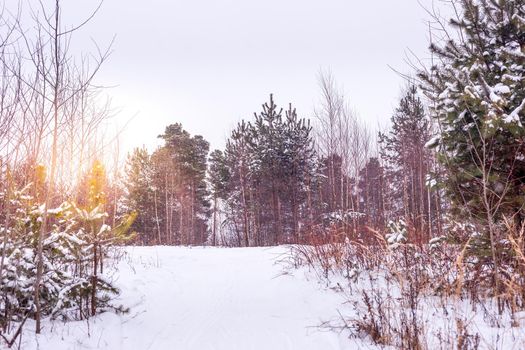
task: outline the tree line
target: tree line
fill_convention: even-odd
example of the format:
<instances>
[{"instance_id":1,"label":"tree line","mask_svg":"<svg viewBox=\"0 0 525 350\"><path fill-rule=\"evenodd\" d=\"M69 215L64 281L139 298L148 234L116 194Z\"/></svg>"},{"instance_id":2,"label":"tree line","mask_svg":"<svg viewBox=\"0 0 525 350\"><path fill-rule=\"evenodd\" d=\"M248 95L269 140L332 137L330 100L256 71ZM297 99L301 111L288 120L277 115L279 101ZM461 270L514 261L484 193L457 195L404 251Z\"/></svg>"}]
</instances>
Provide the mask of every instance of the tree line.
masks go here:
<instances>
[{"instance_id":1,"label":"tree line","mask_svg":"<svg viewBox=\"0 0 525 350\"><path fill-rule=\"evenodd\" d=\"M120 209L139 213L133 227L139 234L137 238L140 244L204 244L238 246L258 246L304 242L331 229L342 238L356 239L369 243L376 239L375 232L383 230L389 220L403 218L412 224L415 241L422 243L439 234L442 229L442 192L430 190L430 173L437 169L434 153L425 146L432 132L432 124L415 86L409 85L392 116L392 131L377 134L377 142L365 124L349 111L345 100L331 74L320 74L322 100L312 119L300 116L291 103L285 109L276 104L273 95L251 119L241 121L231 132L224 149L209 152L209 144L200 136L191 136L179 123L168 126L161 136L165 144L150 154L143 148L135 149L128 157L123 184L124 194Z\"/></svg>"}]
</instances>

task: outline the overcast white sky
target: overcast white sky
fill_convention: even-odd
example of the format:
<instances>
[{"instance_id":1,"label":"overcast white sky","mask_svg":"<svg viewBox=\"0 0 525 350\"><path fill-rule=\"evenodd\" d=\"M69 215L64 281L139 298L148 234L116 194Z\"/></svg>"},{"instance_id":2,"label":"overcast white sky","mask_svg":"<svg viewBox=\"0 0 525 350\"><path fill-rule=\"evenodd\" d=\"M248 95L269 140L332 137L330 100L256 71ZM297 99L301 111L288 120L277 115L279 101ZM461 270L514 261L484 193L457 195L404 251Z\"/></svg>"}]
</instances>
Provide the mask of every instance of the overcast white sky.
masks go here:
<instances>
[{"instance_id":1,"label":"overcast white sky","mask_svg":"<svg viewBox=\"0 0 525 350\"><path fill-rule=\"evenodd\" d=\"M388 65L404 72L411 72L405 60L409 48L422 58L427 58L428 16L416 0L387 0L365 1L341 0L190 0L106 0L96 17L83 31L80 41L91 37L103 46L115 35L114 53L98 75L98 82L117 86L110 90L115 106L121 109L118 124L135 115L128 126L124 138L124 147L147 145L151 148L166 125L179 121L191 134L202 134L215 147L222 147L229 132L238 120L251 117L272 92L278 104L285 106L292 101L301 116L310 117L318 97L317 76L320 69L330 69L344 90L352 106L371 126L386 125L395 106L403 81ZM66 2L64 11L66 22L78 20L96 6L96 0ZM86 41L85 50L94 46ZM423 0L422 4L429 5L432 0Z\"/></svg>"}]
</instances>

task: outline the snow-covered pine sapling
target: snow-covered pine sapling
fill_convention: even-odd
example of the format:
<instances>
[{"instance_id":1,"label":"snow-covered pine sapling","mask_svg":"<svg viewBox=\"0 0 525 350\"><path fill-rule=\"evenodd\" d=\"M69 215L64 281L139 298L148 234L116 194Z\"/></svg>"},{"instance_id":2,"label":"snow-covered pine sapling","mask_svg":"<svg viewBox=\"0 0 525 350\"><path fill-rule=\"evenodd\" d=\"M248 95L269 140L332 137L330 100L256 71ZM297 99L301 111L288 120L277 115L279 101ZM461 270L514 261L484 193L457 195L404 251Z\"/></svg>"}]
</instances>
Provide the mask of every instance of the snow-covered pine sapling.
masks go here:
<instances>
[{"instance_id":1,"label":"snow-covered pine sapling","mask_svg":"<svg viewBox=\"0 0 525 350\"><path fill-rule=\"evenodd\" d=\"M114 229L104 223L100 224L107 216L100 205L89 211L80 208L73 203L62 204L63 211L52 235L45 242L46 246L55 248L55 256L59 257L62 263L61 268L68 278L67 282L60 291L51 314L53 318L61 318L65 320L73 318L82 319L92 316L96 313L110 309L117 311L126 311L122 306L115 306L110 303L113 297L119 293L118 289L101 274L93 275L100 270L94 266L100 267L110 245L121 239L128 229L134 217L132 216L126 219Z\"/></svg>"},{"instance_id":2,"label":"snow-covered pine sapling","mask_svg":"<svg viewBox=\"0 0 525 350\"><path fill-rule=\"evenodd\" d=\"M446 236L439 236L432 238L429 242L429 247L431 251L434 251L440 248L445 241L446 243Z\"/></svg>"},{"instance_id":3,"label":"snow-covered pine sapling","mask_svg":"<svg viewBox=\"0 0 525 350\"><path fill-rule=\"evenodd\" d=\"M104 210L105 200L105 196L104 189L106 181L105 169L101 162L95 161L88 175L87 181L88 191L87 205L85 209L81 209L77 208L77 212L83 224L83 235L89 246L89 252L91 256L90 271L91 269L90 284L90 313L93 317L97 311L97 287L105 288L108 291L112 291L107 282L99 278L99 274L103 269L104 247L108 242L111 232L111 228L104 222L108 215Z\"/></svg>"},{"instance_id":4,"label":"snow-covered pine sapling","mask_svg":"<svg viewBox=\"0 0 525 350\"><path fill-rule=\"evenodd\" d=\"M38 197L38 184L32 184L21 190L14 190L10 199L13 214L9 230L0 224L0 233L2 237L0 252L4 257L2 275L0 279L0 312L2 316L0 326L4 332L13 322L20 323L27 318L37 319L37 310L34 296L35 287L39 288L40 316L45 317L60 318L65 320L87 318L97 312L109 309L124 311L123 307L115 307L110 304L112 297L120 291L102 276L94 274L96 261L98 267L102 266L104 255L110 245L123 240L134 218L133 214L126 216L114 230L103 222L107 215L102 205L98 205L91 210L81 209L75 203L65 202L55 208L46 208L28 193L33 193ZM37 267L38 239L45 211L48 218L48 234L41 243L42 275L37 284Z\"/></svg>"},{"instance_id":5,"label":"snow-covered pine sapling","mask_svg":"<svg viewBox=\"0 0 525 350\"><path fill-rule=\"evenodd\" d=\"M386 240L389 247L394 249L401 245L405 244L408 240L408 236L407 225L404 220L400 219L398 222L390 221L387 226L389 231L386 235Z\"/></svg>"},{"instance_id":6,"label":"snow-covered pine sapling","mask_svg":"<svg viewBox=\"0 0 525 350\"><path fill-rule=\"evenodd\" d=\"M37 285L36 280L37 271L36 260L38 245L38 236L43 220L43 206L36 203L32 196L27 194L32 190L34 186L28 186L22 190L14 192L14 198L10 201L14 209L13 224L12 228L7 231L2 228L7 244L1 245L2 252L5 256L4 271L0 284L2 293L0 299L0 311L4 315L8 315L4 320L7 324L11 321L19 322L27 317L36 318L36 306L34 300L34 290L36 285L40 290L40 311L43 316L49 315L55 307L61 290L71 283L71 276L69 270L72 242L76 240L63 232L63 225L59 224L60 218L68 206L64 204L47 212L50 221L56 222L49 231L50 235L42 242L42 277Z\"/></svg>"}]
</instances>

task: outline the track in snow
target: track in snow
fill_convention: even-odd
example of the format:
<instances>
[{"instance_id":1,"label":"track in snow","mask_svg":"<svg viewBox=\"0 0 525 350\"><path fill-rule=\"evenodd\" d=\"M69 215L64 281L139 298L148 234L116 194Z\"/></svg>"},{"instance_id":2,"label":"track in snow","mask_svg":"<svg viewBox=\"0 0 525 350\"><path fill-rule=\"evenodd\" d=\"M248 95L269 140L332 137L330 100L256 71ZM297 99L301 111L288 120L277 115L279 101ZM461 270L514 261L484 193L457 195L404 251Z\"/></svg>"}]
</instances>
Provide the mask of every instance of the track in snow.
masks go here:
<instances>
[{"instance_id":1,"label":"track in snow","mask_svg":"<svg viewBox=\"0 0 525 350\"><path fill-rule=\"evenodd\" d=\"M275 262L286 252L286 248L230 248L142 247L129 247L127 251L127 257L121 260L114 276L123 293L118 301L131 308L130 313L123 315L105 313L89 321L65 323L46 321L44 333L37 337L31 332L32 324L28 326L23 336L24 349L92 349L161 350L165 349L188 350L277 350L284 349L311 350L356 349L358 345L343 335L318 329L320 324L335 317L343 300L338 294L324 290L314 281L307 281L301 272L283 274L283 267Z\"/></svg>"}]
</instances>

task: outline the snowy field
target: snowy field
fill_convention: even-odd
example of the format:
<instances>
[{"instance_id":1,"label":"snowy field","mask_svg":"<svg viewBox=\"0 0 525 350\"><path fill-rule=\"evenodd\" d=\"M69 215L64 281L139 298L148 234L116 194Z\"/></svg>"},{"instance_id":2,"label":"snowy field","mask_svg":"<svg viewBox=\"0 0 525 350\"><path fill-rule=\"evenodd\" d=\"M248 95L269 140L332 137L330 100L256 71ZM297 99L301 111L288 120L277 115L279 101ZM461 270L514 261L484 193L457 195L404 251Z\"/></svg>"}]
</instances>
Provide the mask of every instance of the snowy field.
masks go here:
<instances>
[{"instance_id":1,"label":"snowy field","mask_svg":"<svg viewBox=\"0 0 525 350\"><path fill-rule=\"evenodd\" d=\"M131 308L129 313L121 314L106 312L86 321L68 322L45 320L42 335L35 335L33 321L26 323L21 341L12 348L32 350L91 349L161 350L165 349L190 350L278 350L386 349L372 343L369 338L351 337L348 330L340 332L322 326L328 322L332 326L341 324L340 312L349 320L356 319L359 309L363 309L362 292L373 293L369 277L365 274L347 286L344 278L333 275L329 283L319 281L314 272L305 268L293 269L285 262L290 253L287 247L258 248L160 247L128 247L118 253L119 258L111 260L106 271L122 292L115 304ZM475 312L467 300L455 302L426 296L418 309L420 326L425 334L423 340L425 349L443 349L456 348L457 332L457 320L462 320L469 329L469 334L477 336L478 349L525 349L525 314L518 313L515 320L520 326L510 327L510 318L493 319L494 312L479 306ZM395 296L389 303L393 313L392 322L400 321L400 310ZM379 282L384 290L386 283ZM446 339L454 341L447 345Z\"/></svg>"},{"instance_id":2,"label":"snowy field","mask_svg":"<svg viewBox=\"0 0 525 350\"><path fill-rule=\"evenodd\" d=\"M314 278L307 280L304 269L285 273L282 264L276 263L288 251L285 247L267 248L200 248L172 247L130 247L119 261L113 276L123 293L117 302L131 308L128 314L118 315L108 312L86 321L64 323L59 321L46 320L43 333L36 337L33 323L27 323L22 339L22 349L54 350L59 349L132 349L143 350L152 349L205 350L295 349L300 350L365 349L373 347L367 343L348 338L348 334L332 332L318 327L323 321L329 321L338 315L337 310L342 310L343 295L323 288Z\"/></svg>"}]
</instances>

